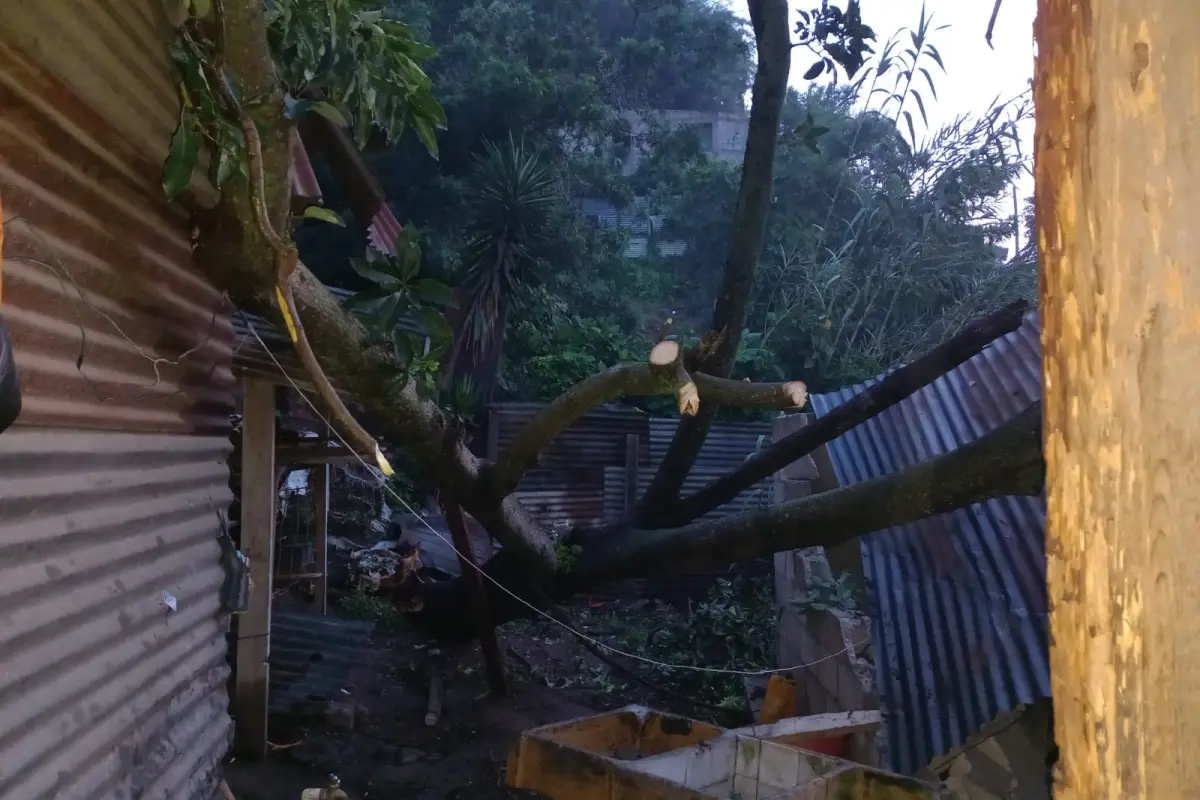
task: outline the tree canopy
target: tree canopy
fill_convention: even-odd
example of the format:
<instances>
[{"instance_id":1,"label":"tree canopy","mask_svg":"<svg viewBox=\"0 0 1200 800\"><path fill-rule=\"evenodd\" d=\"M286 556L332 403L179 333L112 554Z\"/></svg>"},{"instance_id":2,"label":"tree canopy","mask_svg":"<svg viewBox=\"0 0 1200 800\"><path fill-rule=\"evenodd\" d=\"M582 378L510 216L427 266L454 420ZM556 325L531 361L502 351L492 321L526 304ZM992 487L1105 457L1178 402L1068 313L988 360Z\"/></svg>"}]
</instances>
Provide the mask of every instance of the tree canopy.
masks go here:
<instances>
[{"instance_id":1,"label":"tree canopy","mask_svg":"<svg viewBox=\"0 0 1200 800\"><path fill-rule=\"evenodd\" d=\"M1007 208L1014 174L1024 167L1011 145L1015 105L1005 104L918 141L913 117L924 115L941 63L925 15L899 46L890 41L868 65L874 34L862 21L856 0L802 12L793 27L785 0L750 0L750 26L701 0L464 1L378 5L368 0L281 0L266 10L255 0L190 0L174 49L184 103L162 182L169 197L183 196L206 153L220 202L195 209L198 266L242 308L270 315L291 337L341 436L391 470L378 445L357 423L324 373L328 370L449 503L462 505L505 546L490 573L535 598L656 565L701 565L853 538L882 526L1041 486L1036 409L962 450L880 481L709 523L698 521L728 489L760 479L927 384L1019 324L1032 273L1026 250L1009 259L1000 246L1018 227L1020 207ZM601 402L670 397L659 409L685 417L633 519L618 524L619 535L569 534L588 569L570 574L559 565L557 540L531 517L512 494L541 451L571 423ZM331 190L323 208L288 213L291 129L310 114L346 129L367 152L399 217L412 223L395 255L368 254L347 200ZM720 408L779 411L804 405L806 384L836 386L929 351L799 437L782 440L693 497L681 497L683 483ZM459 356L508 339L501 392L551 400L494 462L472 453L459 414L446 408ZM746 129L740 168L704 154L696 132L662 124L665 111L719 112ZM584 199L602 201L678 246L630 253L627 229L605 229L580 211ZM852 85L798 92L788 88L793 49L814 54L806 75L833 74ZM419 317L434 346L422 355L400 322L407 315ZM345 308L316 277L357 291ZM752 33L755 52L748 115L743 107ZM453 587L439 607L443 621L457 618ZM474 364L468 374L495 373L494 361ZM634 170L626 169L634 145L646 154Z\"/></svg>"}]
</instances>

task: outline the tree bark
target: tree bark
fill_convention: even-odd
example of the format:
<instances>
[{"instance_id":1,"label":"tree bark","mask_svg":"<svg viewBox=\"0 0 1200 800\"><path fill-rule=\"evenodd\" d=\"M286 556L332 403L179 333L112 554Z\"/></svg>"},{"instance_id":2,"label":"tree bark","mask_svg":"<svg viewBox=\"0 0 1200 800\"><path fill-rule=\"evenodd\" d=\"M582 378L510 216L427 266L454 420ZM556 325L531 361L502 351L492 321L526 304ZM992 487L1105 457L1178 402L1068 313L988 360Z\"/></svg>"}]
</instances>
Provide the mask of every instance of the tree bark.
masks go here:
<instances>
[{"instance_id":1,"label":"tree bark","mask_svg":"<svg viewBox=\"0 0 1200 800\"><path fill-rule=\"evenodd\" d=\"M824 416L773 444L751 457L738 468L664 510L658 516L659 527L684 525L733 500L744 491L853 428L898 403L973 357L998 338L1019 328L1028 305L1023 301L1019 301L969 325L953 338L909 364L900 368Z\"/></svg>"},{"instance_id":2,"label":"tree bark","mask_svg":"<svg viewBox=\"0 0 1200 800\"><path fill-rule=\"evenodd\" d=\"M767 508L668 530L635 530L618 525L584 533L571 540L582 548L573 571L558 578L552 599L562 600L596 585L628 577L717 568L782 551L813 546L834 546L874 531L964 507L998 496L1038 494L1042 489L1041 406L1036 404L976 441L898 473ZM472 636L467 595L462 580L432 586L422 609L413 620L440 637L465 638ZM503 589L488 581L489 601L496 623L532 615L531 610L504 590L513 592L535 607L544 609L544 599L522 582L519 564L502 551L484 569Z\"/></svg>"},{"instance_id":3,"label":"tree bark","mask_svg":"<svg viewBox=\"0 0 1200 800\"><path fill-rule=\"evenodd\" d=\"M742 337L770 209L775 155L790 68L791 48L788 0L749 0L748 6L757 45L758 61L752 92L752 101L742 173L733 219L731 247L714 310L712 330L721 334L714 350L699 370L720 379L730 377ZM638 509L639 524L652 524L659 513L675 502L706 438L719 406L706 403L695 417L683 419Z\"/></svg>"},{"instance_id":4,"label":"tree bark","mask_svg":"<svg viewBox=\"0 0 1200 800\"><path fill-rule=\"evenodd\" d=\"M1041 268L1048 494L1047 545L1051 640L1050 655L1059 774L1055 797L1069 800L1196 797L1200 782L1195 742L1200 739L1200 561L1196 556L1200 516L1200 264L1200 133L1200 56L1200 9L1193 0L1040 0L1036 28L1038 51L1035 88L1037 221Z\"/></svg>"}]
</instances>

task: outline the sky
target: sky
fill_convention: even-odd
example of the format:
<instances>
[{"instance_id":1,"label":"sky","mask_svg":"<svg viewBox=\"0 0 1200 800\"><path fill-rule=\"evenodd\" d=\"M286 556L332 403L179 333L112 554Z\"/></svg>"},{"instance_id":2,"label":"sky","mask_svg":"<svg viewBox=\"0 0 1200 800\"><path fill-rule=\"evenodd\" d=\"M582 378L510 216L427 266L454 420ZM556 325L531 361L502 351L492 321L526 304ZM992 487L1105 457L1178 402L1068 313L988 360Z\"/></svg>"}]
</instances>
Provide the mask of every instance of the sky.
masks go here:
<instances>
[{"instance_id":1,"label":"sky","mask_svg":"<svg viewBox=\"0 0 1200 800\"><path fill-rule=\"evenodd\" d=\"M930 125L935 128L959 115L984 112L997 96L1008 99L1026 90L1033 73L1034 48L1032 27L1036 11L1036 0L1004 0L993 34L993 49L988 48L985 35L993 4L990 0L925 0L926 11L933 16L933 27L948 25L947 29L932 34L931 39L941 54L947 70L945 76L933 69L939 99L936 104L926 103ZM890 36L902 28L918 26L923 0L861 0L862 18L877 34L877 52ZM812 59L798 58L793 63L792 84L800 88L805 84L800 78ZM1021 129L1023 153L1032 153L1033 124L1029 123ZM738 15L748 18L746 0L725 0ZM1022 197L1032 193L1032 178L1027 178L1018 186ZM818 0L800 0L799 7L807 8L819 5Z\"/></svg>"}]
</instances>

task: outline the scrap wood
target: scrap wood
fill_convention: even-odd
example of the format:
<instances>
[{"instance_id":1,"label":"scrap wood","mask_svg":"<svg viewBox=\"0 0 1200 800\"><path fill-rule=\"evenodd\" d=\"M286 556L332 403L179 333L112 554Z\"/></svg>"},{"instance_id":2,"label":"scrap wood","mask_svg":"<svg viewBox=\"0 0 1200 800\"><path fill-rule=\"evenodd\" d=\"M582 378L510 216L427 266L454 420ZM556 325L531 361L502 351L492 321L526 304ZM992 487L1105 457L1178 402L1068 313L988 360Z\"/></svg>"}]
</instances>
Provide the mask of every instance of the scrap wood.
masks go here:
<instances>
[{"instance_id":1,"label":"scrap wood","mask_svg":"<svg viewBox=\"0 0 1200 800\"><path fill-rule=\"evenodd\" d=\"M428 728L438 724L442 711L442 699L443 689L441 673L435 668L431 670L427 710L425 717L425 723Z\"/></svg>"}]
</instances>

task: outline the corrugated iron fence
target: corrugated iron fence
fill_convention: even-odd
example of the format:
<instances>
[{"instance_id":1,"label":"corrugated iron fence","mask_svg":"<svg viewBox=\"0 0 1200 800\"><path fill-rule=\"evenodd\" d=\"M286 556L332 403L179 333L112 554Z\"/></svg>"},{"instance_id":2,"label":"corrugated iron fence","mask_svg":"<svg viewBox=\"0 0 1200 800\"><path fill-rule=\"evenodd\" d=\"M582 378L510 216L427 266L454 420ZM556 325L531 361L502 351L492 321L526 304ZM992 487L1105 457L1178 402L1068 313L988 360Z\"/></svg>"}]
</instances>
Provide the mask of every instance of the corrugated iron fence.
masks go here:
<instances>
[{"instance_id":1,"label":"corrugated iron fence","mask_svg":"<svg viewBox=\"0 0 1200 800\"><path fill-rule=\"evenodd\" d=\"M0 798L156 798L210 800L231 732L226 699L225 638L218 607L220 583L217 510L230 502L226 460L235 386L230 369L232 329L222 297L193 270L185 219L165 204L157 175L177 111L161 7L147 0L0 3L0 183L5 225L3 315L13 331L25 406L18 426L0 436Z\"/></svg>"},{"instance_id":2,"label":"corrugated iron fence","mask_svg":"<svg viewBox=\"0 0 1200 800\"><path fill-rule=\"evenodd\" d=\"M627 476L636 462L637 497L646 490L677 429L678 419L650 418L637 408L612 406L596 409L563 432L543 454L537 469L529 471L518 489L517 497L544 525L560 527L618 521L627 517ZM771 436L771 423L766 421L754 423L721 423L714 425L684 486L685 495L736 468ZM598 591L598 596L641 596L680 602L703 597L725 570L641 579ZM533 403L498 404L490 409L488 455L495 458L544 405ZM764 481L705 517L713 518L770 503L770 481ZM636 459L629 450L631 436L637 436Z\"/></svg>"}]
</instances>

